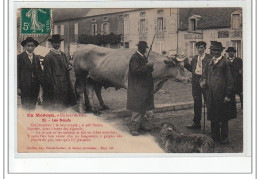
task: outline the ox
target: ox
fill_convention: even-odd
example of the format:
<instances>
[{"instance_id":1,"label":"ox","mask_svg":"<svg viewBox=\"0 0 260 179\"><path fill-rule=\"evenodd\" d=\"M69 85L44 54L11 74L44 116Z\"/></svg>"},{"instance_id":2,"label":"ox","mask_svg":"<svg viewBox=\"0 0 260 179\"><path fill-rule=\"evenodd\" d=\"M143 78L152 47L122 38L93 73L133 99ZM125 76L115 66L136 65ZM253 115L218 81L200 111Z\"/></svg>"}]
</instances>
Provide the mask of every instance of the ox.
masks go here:
<instances>
[{"instance_id":1,"label":"ox","mask_svg":"<svg viewBox=\"0 0 260 179\"><path fill-rule=\"evenodd\" d=\"M76 78L75 88L79 98L79 112L83 114L84 108L84 98L85 100L85 106L87 111L95 111L93 104L93 99L94 91L103 110L110 109L105 105L101 95L101 91L102 87L106 88L113 87L117 90L121 88L127 89L128 79L128 72L129 62L131 57L135 52L135 50L127 49L113 49L101 47L89 44L80 46L75 52L73 57L74 61L74 67ZM155 94L163 85L169 78L173 78L177 79L181 81L187 81L187 78L183 76L183 64L178 66L179 62L175 59L177 58L171 59L162 55L152 52L151 52L149 56L148 61L154 62L154 70L152 74L153 76L155 87Z\"/></svg>"}]
</instances>

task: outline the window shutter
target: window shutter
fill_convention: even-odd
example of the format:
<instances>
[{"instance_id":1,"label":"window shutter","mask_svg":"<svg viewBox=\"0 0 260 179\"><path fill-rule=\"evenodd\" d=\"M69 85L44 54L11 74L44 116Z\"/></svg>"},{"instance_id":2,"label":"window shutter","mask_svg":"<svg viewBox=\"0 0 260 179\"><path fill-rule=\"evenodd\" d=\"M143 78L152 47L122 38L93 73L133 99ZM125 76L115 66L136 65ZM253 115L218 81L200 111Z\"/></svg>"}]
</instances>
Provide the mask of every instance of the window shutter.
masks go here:
<instances>
[{"instance_id":1,"label":"window shutter","mask_svg":"<svg viewBox=\"0 0 260 179\"><path fill-rule=\"evenodd\" d=\"M95 34L93 35L97 35L97 24L95 24Z\"/></svg>"},{"instance_id":2,"label":"window shutter","mask_svg":"<svg viewBox=\"0 0 260 179\"><path fill-rule=\"evenodd\" d=\"M154 21L154 32L157 32L157 18L155 18Z\"/></svg>"},{"instance_id":3,"label":"window shutter","mask_svg":"<svg viewBox=\"0 0 260 179\"><path fill-rule=\"evenodd\" d=\"M145 19L146 32L148 32L149 26L148 19Z\"/></svg>"},{"instance_id":4,"label":"window shutter","mask_svg":"<svg viewBox=\"0 0 260 179\"><path fill-rule=\"evenodd\" d=\"M56 25L54 25L54 34L57 34L58 32L58 26Z\"/></svg>"},{"instance_id":5,"label":"window shutter","mask_svg":"<svg viewBox=\"0 0 260 179\"><path fill-rule=\"evenodd\" d=\"M107 23L107 33L110 34L110 23Z\"/></svg>"},{"instance_id":6,"label":"window shutter","mask_svg":"<svg viewBox=\"0 0 260 179\"><path fill-rule=\"evenodd\" d=\"M165 18L163 18L163 30L166 31L167 29L167 19Z\"/></svg>"},{"instance_id":7,"label":"window shutter","mask_svg":"<svg viewBox=\"0 0 260 179\"><path fill-rule=\"evenodd\" d=\"M140 29L140 19L138 22L138 32L140 33L141 32Z\"/></svg>"},{"instance_id":8,"label":"window shutter","mask_svg":"<svg viewBox=\"0 0 260 179\"><path fill-rule=\"evenodd\" d=\"M101 35L105 34L104 33L104 31L103 26L104 28L104 23L102 23L101 26Z\"/></svg>"},{"instance_id":9,"label":"window shutter","mask_svg":"<svg viewBox=\"0 0 260 179\"><path fill-rule=\"evenodd\" d=\"M94 29L95 31L94 27L94 24L91 24L91 27L92 35L94 35Z\"/></svg>"},{"instance_id":10,"label":"window shutter","mask_svg":"<svg viewBox=\"0 0 260 179\"><path fill-rule=\"evenodd\" d=\"M74 34L77 35L78 35L78 23L75 23L74 26Z\"/></svg>"}]
</instances>

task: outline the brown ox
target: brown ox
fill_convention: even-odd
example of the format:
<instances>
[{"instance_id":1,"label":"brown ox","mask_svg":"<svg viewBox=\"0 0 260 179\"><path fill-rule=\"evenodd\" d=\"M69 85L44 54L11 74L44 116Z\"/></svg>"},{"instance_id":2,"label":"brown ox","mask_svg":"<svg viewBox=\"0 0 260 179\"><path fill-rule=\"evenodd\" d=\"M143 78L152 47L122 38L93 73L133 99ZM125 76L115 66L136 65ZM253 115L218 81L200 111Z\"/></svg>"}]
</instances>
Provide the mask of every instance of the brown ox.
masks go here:
<instances>
[{"instance_id":1,"label":"brown ox","mask_svg":"<svg viewBox=\"0 0 260 179\"><path fill-rule=\"evenodd\" d=\"M74 67L76 78L75 88L79 98L79 112L83 113L84 99L85 99L86 110L94 111L93 102L93 95L95 91L101 107L104 109L108 109L108 106L105 105L101 95L102 86L105 88L111 87L115 87L116 90L123 88L127 89L128 68L130 59L135 52L135 50L127 49L111 49L97 46L93 45L81 45L76 51L73 56L74 62ZM180 64L177 60L169 59L168 57L152 52L151 52L149 56L148 61L154 62L154 70L152 74L153 76L155 87L155 94L169 78L173 78L177 79L181 81L187 81L187 78L182 76L183 72L183 65L177 65Z\"/></svg>"}]
</instances>

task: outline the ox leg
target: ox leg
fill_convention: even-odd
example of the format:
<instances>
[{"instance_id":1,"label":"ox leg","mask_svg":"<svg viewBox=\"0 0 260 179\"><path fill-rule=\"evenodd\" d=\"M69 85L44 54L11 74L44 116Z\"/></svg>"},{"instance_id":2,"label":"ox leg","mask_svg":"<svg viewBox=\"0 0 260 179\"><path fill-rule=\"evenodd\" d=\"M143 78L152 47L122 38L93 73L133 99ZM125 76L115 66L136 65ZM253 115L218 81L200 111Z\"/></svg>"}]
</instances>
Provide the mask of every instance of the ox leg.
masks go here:
<instances>
[{"instance_id":1,"label":"ox leg","mask_svg":"<svg viewBox=\"0 0 260 179\"><path fill-rule=\"evenodd\" d=\"M106 105L105 104L102 97L101 93L102 87L103 86L97 83L95 83L95 92L99 102L102 109L103 110L107 110L110 108Z\"/></svg>"},{"instance_id":2,"label":"ox leg","mask_svg":"<svg viewBox=\"0 0 260 179\"><path fill-rule=\"evenodd\" d=\"M87 101L85 101L86 107L87 110L92 112L97 113L97 111L94 106L94 97L95 83L92 79L88 78L90 79L87 79L86 86L85 94L87 95L84 95L88 97L84 99L86 100L87 98Z\"/></svg>"},{"instance_id":3,"label":"ox leg","mask_svg":"<svg viewBox=\"0 0 260 179\"><path fill-rule=\"evenodd\" d=\"M88 98L86 94L85 95L86 87L86 80L85 76L77 76L76 74L76 78L75 87L78 100L78 110L80 113L84 113L84 99Z\"/></svg>"}]
</instances>

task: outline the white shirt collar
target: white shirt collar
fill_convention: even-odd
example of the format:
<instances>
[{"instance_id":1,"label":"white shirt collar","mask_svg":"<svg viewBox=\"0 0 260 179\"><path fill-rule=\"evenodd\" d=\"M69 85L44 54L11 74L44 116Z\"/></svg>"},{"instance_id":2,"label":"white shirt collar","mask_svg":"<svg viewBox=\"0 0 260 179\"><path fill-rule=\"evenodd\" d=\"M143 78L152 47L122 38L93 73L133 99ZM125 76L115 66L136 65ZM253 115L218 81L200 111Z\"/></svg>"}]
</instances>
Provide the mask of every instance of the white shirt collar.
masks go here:
<instances>
[{"instance_id":1,"label":"white shirt collar","mask_svg":"<svg viewBox=\"0 0 260 179\"><path fill-rule=\"evenodd\" d=\"M61 55L61 51L59 49L57 50L53 48L52 47L51 51L57 54Z\"/></svg>"},{"instance_id":2,"label":"white shirt collar","mask_svg":"<svg viewBox=\"0 0 260 179\"><path fill-rule=\"evenodd\" d=\"M215 64L219 62L222 58L223 56L221 54L221 56L217 58L213 57L214 62Z\"/></svg>"},{"instance_id":3,"label":"white shirt collar","mask_svg":"<svg viewBox=\"0 0 260 179\"><path fill-rule=\"evenodd\" d=\"M204 52L201 56L199 55L198 54L198 59L199 57L202 61L205 57L205 53Z\"/></svg>"},{"instance_id":4,"label":"white shirt collar","mask_svg":"<svg viewBox=\"0 0 260 179\"><path fill-rule=\"evenodd\" d=\"M139 51L135 51L144 58L145 56L141 53Z\"/></svg>"},{"instance_id":5,"label":"white shirt collar","mask_svg":"<svg viewBox=\"0 0 260 179\"><path fill-rule=\"evenodd\" d=\"M26 50L27 55L29 56L33 56L33 52L31 53Z\"/></svg>"}]
</instances>

